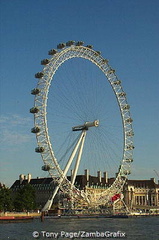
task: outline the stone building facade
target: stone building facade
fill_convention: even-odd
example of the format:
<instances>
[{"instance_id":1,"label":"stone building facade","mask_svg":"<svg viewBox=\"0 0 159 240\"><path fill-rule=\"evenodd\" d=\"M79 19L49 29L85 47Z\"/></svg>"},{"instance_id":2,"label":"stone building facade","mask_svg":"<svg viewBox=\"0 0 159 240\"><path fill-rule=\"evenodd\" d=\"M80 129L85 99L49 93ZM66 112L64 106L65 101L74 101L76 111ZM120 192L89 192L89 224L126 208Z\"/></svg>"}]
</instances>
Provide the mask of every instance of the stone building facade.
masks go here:
<instances>
[{"instance_id":1,"label":"stone building facade","mask_svg":"<svg viewBox=\"0 0 159 240\"><path fill-rule=\"evenodd\" d=\"M154 177L149 180L127 180L127 181L124 187L124 197L126 205L131 209L143 210L148 211L154 211L158 209L159 211L159 184L157 184L156 185Z\"/></svg>"},{"instance_id":2,"label":"stone building facade","mask_svg":"<svg viewBox=\"0 0 159 240\"><path fill-rule=\"evenodd\" d=\"M159 184L156 184L153 178L149 180L127 180L123 189L124 201L128 207L128 208L136 210L140 209L144 209L146 211L152 210L159 209ZM19 180L16 180L11 187L12 192L14 197L18 189L22 188L24 185L28 183L32 185L35 191L36 200L37 206L40 210L44 206L47 201L52 195L56 185L52 178L34 178L32 179L30 173L25 177L22 173L19 177ZM94 193L94 197L95 199L97 194L106 190L113 182L116 178L108 178L106 171L102 174L99 170L97 173L97 176L90 175L88 170L85 170L84 175L77 175L75 182L75 186L80 189L89 192ZM62 202L61 198L67 199L67 196L59 192L56 197L55 201L54 201L57 206L60 199ZM68 179L71 180L71 176L69 176Z\"/></svg>"},{"instance_id":3,"label":"stone building facade","mask_svg":"<svg viewBox=\"0 0 159 240\"><path fill-rule=\"evenodd\" d=\"M13 199L16 194L17 191L22 188L27 184L30 183L35 191L35 195L37 208L41 209L45 204L52 194L55 187L55 184L52 178L39 178L39 177L31 179L31 174L29 174L26 176L22 174L19 176L19 180L16 180L11 187L13 197Z\"/></svg>"}]
</instances>

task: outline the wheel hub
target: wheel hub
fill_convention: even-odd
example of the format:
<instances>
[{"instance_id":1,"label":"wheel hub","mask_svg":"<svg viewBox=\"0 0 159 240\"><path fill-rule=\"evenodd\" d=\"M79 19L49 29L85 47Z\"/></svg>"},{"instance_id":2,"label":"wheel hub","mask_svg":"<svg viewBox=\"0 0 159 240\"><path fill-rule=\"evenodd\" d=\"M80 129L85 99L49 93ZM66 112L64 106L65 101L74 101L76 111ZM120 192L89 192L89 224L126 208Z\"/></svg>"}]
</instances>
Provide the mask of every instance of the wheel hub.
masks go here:
<instances>
[{"instance_id":1,"label":"wheel hub","mask_svg":"<svg viewBox=\"0 0 159 240\"><path fill-rule=\"evenodd\" d=\"M94 122L86 122L82 125L80 125L72 127L72 131L77 131L88 130L90 126L91 127L98 127L99 125L99 120L95 120Z\"/></svg>"}]
</instances>

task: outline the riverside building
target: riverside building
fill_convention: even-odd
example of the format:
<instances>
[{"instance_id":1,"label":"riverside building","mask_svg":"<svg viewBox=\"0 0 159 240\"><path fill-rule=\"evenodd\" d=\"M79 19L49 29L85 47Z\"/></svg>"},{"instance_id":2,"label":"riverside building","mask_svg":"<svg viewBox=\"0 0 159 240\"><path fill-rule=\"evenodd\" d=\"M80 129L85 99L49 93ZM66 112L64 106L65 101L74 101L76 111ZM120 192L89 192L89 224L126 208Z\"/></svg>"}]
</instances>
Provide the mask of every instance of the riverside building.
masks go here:
<instances>
[{"instance_id":1,"label":"riverside building","mask_svg":"<svg viewBox=\"0 0 159 240\"><path fill-rule=\"evenodd\" d=\"M124 201L129 209L147 211L155 212L159 211L159 184L156 184L154 177L149 180L127 180L124 186L123 193L124 197ZM19 177L19 180L16 180L11 187L12 193L14 198L17 191L28 183L31 184L35 191L36 202L38 209L42 209L45 204L52 194L55 188L56 184L52 178L32 178L30 173L26 177L22 173ZM96 200L96 195L107 189L113 182L116 178L108 178L107 172L102 173L101 171L98 171L96 176L89 175L89 170L85 170L84 175L76 175L75 186L81 190L92 192L94 193L94 197ZM59 202L67 202L67 196L60 191L55 198L54 205L57 207L59 204ZM71 176L69 176L67 180L71 180Z\"/></svg>"},{"instance_id":2,"label":"riverside building","mask_svg":"<svg viewBox=\"0 0 159 240\"><path fill-rule=\"evenodd\" d=\"M159 184L157 184L156 185L154 177L149 180L127 180L127 181L124 187L124 197L126 205L131 209L139 210L147 212L159 212Z\"/></svg>"}]
</instances>

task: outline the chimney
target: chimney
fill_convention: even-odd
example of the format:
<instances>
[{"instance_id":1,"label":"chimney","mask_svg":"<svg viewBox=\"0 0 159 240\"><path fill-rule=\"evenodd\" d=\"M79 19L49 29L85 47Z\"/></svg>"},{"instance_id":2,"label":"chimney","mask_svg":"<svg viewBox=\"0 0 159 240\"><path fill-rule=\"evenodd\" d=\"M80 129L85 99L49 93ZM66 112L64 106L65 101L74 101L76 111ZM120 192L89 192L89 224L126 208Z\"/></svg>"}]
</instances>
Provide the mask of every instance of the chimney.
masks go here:
<instances>
[{"instance_id":1,"label":"chimney","mask_svg":"<svg viewBox=\"0 0 159 240\"><path fill-rule=\"evenodd\" d=\"M150 178L150 180L152 180L155 184L155 178Z\"/></svg>"},{"instance_id":2,"label":"chimney","mask_svg":"<svg viewBox=\"0 0 159 240\"><path fill-rule=\"evenodd\" d=\"M100 184L101 182L101 171L97 171L97 174L98 178Z\"/></svg>"},{"instance_id":3,"label":"chimney","mask_svg":"<svg viewBox=\"0 0 159 240\"><path fill-rule=\"evenodd\" d=\"M86 169L85 170L86 181L89 182L89 171L90 170Z\"/></svg>"},{"instance_id":4,"label":"chimney","mask_svg":"<svg viewBox=\"0 0 159 240\"><path fill-rule=\"evenodd\" d=\"M22 174L19 175L20 184L22 184L22 183L24 179L24 175Z\"/></svg>"},{"instance_id":5,"label":"chimney","mask_svg":"<svg viewBox=\"0 0 159 240\"><path fill-rule=\"evenodd\" d=\"M103 175L105 182L106 183L108 183L108 176L107 172L104 172Z\"/></svg>"},{"instance_id":6,"label":"chimney","mask_svg":"<svg viewBox=\"0 0 159 240\"><path fill-rule=\"evenodd\" d=\"M31 178L31 174L28 174L28 184L30 182Z\"/></svg>"}]
</instances>

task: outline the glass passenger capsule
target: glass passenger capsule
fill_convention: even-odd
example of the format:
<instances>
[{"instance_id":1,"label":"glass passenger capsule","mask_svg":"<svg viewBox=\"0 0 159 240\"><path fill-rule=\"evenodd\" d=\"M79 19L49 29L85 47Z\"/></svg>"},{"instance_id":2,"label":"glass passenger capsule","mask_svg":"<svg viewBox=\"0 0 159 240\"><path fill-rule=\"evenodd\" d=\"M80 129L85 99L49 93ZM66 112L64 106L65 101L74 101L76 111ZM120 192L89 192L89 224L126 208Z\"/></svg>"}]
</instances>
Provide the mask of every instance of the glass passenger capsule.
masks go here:
<instances>
[{"instance_id":1,"label":"glass passenger capsule","mask_svg":"<svg viewBox=\"0 0 159 240\"><path fill-rule=\"evenodd\" d=\"M108 62L108 60L106 59L102 59L101 63L103 64L107 64Z\"/></svg>"},{"instance_id":2,"label":"glass passenger capsule","mask_svg":"<svg viewBox=\"0 0 159 240\"><path fill-rule=\"evenodd\" d=\"M57 53L58 51L56 49L52 49L48 51L48 55L53 55Z\"/></svg>"},{"instance_id":3,"label":"glass passenger capsule","mask_svg":"<svg viewBox=\"0 0 159 240\"><path fill-rule=\"evenodd\" d=\"M35 74L35 78L41 78L45 75L44 74L43 72L39 72Z\"/></svg>"},{"instance_id":4,"label":"glass passenger capsule","mask_svg":"<svg viewBox=\"0 0 159 240\"><path fill-rule=\"evenodd\" d=\"M38 113L39 111L40 110L36 107L33 107L30 109L30 113Z\"/></svg>"},{"instance_id":5,"label":"glass passenger capsule","mask_svg":"<svg viewBox=\"0 0 159 240\"><path fill-rule=\"evenodd\" d=\"M48 165L43 165L42 168L43 171L49 171L50 170L50 166Z\"/></svg>"},{"instance_id":6,"label":"glass passenger capsule","mask_svg":"<svg viewBox=\"0 0 159 240\"><path fill-rule=\"evenodd\" d=\"M92 49L93 49L93 45L88 45L85 47Z\"/></svg>"},{"instance_id":7,"label":"glass passenger capsule","mask_svg":"<svg viewBox=\"0 0 159 240\"><path fill-rule=\"evenodd\" d=\"M66 46L70 46L74 44L76 42L72 40L69 41L66 43Z\"/></svg>"},{"instance_id":8,"label":"glass passenger capsule","mask_svg":"<svg viewBox=\"0 0 159 240\"><path fill-rule=\"evenodd\" d=\"M44 59L41 61L41 65L46 65L51 61L48 59Z\"/></svg>"},{"instance_id":9,"label":"glass passenger capsule","mask_svg":"<svg viewBox=\"0 0 159 240\"><path fill-rule=\"evenodd\" d=\"M126 93L124 92L118 93L118 96L121 97L125 97L126 95Z\"/></svg>"},{"instance_id":10,"label":"glass passenger capsule","mask_svg":"<svg viewBox=\"0 0 159 240\"><path fill-rule=\"evenodd\" d=\"M132 174L131 173L131 171L129 170L123 170L123 174L128 175Z\"/></svg>"},{"instance_id":11,"label":"glass passenger capsule","mask_svg":"<svg viewBox=\"0 0 159 240\"><path fill-rule=\"evenodd\" d=\"M67 45L65 43L61 43L57 45L57 49L61 49L65 47Z\"/></svg>"},{"instance_id":12,"label":"glass passenger capsule","mask_svg":"<svg viewBox=\"0 0 159 240\"><path fill-rule=\"evenodd\" d=\"M106 72L109 74L115 73L115 70L113 69L111 69Z\"/></svg>"},{"instance_id":13,"label":"glass passenger capsule","mask_svg":"<svg viewBox=\"0 0 159 240\"><path fill-rule=\"evenodd\" d=\"M39 147L41 146L35 148L35 152L40 153L44 152L45 148L44 150L44 147Z\"/></svg>"},{"instance_id":14,"label":"glass passenger capsule","mask_svg":"<svg viewBox=\"0 0 159 240\"><path fill-rule=\"evenodd\" d=\"M96 56L101 55L101 51L95 51L95 55L98 55Z\"/></svg>"},{"instance_id":15,"label":"glass passenger capsule","mask_svg":"<svg viewBox=\"0 0 159 240\"><path fill-rule=\"evenodd\" d=\"M31 130L32 133L36 133L40 132L40 128L38 127L33 127Z\"/></svg>"},{"instance_id":16,"label":"glass passenger capsule","mask_svg":"<svg viewBox=\"0 0 159 240\"><path fill-rule=\"evenodd\" d=\"M129 163L133 162L133 159L128 158L130 159L126 159L123 161Z\"/></svg>"},{"instance_id":17,"label":"glass passenger capsule","mask_svg":"<svg viewBox=\"0 0 159 240\"><path fill-rule=\"evenodd\" d=\"M124 121L127 123L132 123L133 121L133 119L132 118L128 118Z\"/></svg>"},{"instance_id":18,"label":"glass passenger capsule","mask_svg":"<svg viewBox=\"0 0 159 240\"><path fill-rule=\"evenodd\" d=\"M134 132L132 131L128 131L127 133L126 131L126 136L130 136L128 137L134 136Z\"/></svg>"},{"instance_id":19,"label":"glass passenger capsule","mask_svg":"<svg viewBox=\"0 0 159 240\"><path fill-rule=\"evenodd\" d=\"M129 110L130 109L130 105L127 104L122 106L122 110Z\"/></svg>"},{"instance_id":20,"label":"glass passenger capsule","mask_svg":"<svg viewBox=\"0 0 159 240\"><path fill-rule=\"evenodd\" d=\"M34 95L36 95L40 93L40 90L37 88L33 88L35 89L31 90L31 94Z\"/></svg>"},{"instance_id":21,"label":"glass passenger capsule","mask_svg":"<svg viewBox=\"0 0 159 240\"><path fill-rule=\"evenodd\" d=\"M116 85L120 85L121 83L121 81L119 80L115 81L113 81L112 84Z\"/></svg>"},{"instance_id":22,"label":"glass passenger capsule","mask_svg":"<svg viewBox=\"0 0 159 240\"><path fill-rule=\"evenodd\" d=\"M78 41L76 44L76 46L81 46L85 43L82 41Z\"/></svg>"},{"instance_id":23,"label":"glass passenger capsule","mask_svg":"<svg viewBox=\"0 0 159 240\"><path fill-rule=\"evenodd\" d=\"M127 150L133 150L135 147L133 145L129 145L128 147L127 145Z\"/></svg>"}]
</instances>

